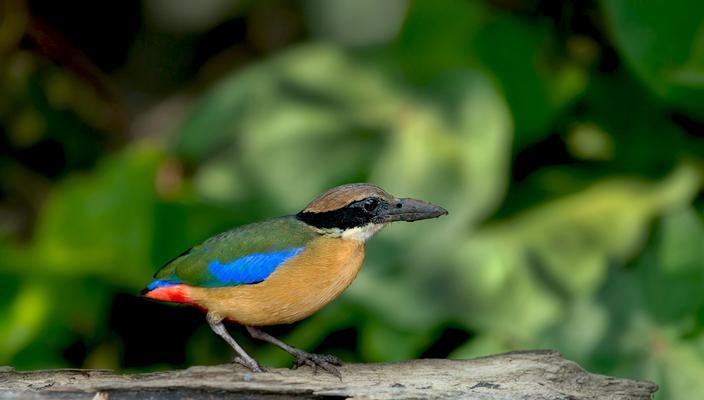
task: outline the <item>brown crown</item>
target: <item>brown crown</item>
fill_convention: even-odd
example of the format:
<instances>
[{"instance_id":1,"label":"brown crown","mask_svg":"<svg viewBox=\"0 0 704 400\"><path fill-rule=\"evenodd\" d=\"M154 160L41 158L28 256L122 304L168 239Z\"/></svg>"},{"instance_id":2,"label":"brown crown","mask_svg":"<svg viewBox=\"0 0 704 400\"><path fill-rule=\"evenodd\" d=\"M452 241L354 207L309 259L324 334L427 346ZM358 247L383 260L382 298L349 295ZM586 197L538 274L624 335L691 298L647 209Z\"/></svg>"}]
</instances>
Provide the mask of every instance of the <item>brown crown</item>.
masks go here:
<instances>
[{"instance_id":1,"label":"brown crown","mask_svg":"<svg viewBox=\"0 0 704 400\"><path fill-rule=\"evenodd\" d=\"M303 212L325 212L340 209L355 201L361 200L370 197L376 197L391 202L396 199L391 195L376 185L365 183L355 183L339 186L331 189L320 195L306 206Z\"/></svg>"}]
</instances>

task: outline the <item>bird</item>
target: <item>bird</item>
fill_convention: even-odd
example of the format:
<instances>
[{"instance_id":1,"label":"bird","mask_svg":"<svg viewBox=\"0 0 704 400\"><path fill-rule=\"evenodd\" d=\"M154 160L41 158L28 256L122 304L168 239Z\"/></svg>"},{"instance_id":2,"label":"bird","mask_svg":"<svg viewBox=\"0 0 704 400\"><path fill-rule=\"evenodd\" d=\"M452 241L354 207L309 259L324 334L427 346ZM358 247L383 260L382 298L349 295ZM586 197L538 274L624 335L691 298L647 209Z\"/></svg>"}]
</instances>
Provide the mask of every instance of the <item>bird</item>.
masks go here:
<instances>
[{"instance_id":1,"label":"bird","mask_svg":"<svg viewBox=\"0 0 704 400\"><path fill-rule=\"evenodd\" d=\"M395 197L378 186L367 183L354 183L335 187L318 196L297 214L275 218L237 227L214 236L190 248L162 266L141 294L147 298L167 302L188 304L204 310L209 327L233 348L236 355L233 361L255 372L265 372L264 368L231 337L223 324L225 320L244 326L251 337L277 346L295 357L293 369L305 365L316 369L320 368L340 378L339 366L343 363L334 356L309 353L289 345L265 332L261 327L294 323L311 315L339 296L355 279L365 259L365 242L385 226L396 221L414 221L433 218L448 214L444 208L416 199Z\"/></svg>"}]
</instances>

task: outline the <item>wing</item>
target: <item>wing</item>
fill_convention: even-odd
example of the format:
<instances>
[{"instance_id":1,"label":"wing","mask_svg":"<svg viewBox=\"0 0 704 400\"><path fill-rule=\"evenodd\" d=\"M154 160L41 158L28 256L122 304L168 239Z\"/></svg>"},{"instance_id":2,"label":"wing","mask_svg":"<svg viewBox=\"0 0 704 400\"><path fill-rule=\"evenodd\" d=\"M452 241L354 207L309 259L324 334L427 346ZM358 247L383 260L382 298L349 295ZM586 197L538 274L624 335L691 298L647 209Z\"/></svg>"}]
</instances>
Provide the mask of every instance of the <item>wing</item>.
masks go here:
<instances>
[{"instance_id":1,"label":"wing","mask_svg":"<svg viewBox=\"0 0 704 400\"><path fill-rule=\"evenodd\" d=\"M280 265L303 250L307 244L318 235L312 228L294 217L283 217L236 228L213 237L200 244L195 246L162 267L154 276L155 280L146 289L152 290L162 287L180 284L204 287L219 287L252 284L263 281Z\"/></svg>"}]
</instances>

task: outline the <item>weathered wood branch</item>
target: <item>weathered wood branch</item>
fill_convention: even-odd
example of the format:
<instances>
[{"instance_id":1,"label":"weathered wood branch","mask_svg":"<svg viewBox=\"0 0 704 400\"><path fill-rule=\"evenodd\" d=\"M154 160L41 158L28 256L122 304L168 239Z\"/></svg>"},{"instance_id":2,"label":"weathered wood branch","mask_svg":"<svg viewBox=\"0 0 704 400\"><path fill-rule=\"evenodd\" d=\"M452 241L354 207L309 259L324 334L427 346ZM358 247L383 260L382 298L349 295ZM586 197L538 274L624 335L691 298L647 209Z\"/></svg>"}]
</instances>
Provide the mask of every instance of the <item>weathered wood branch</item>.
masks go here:
<instances>
[{"instance_id":1,"label":"weathered wood branch","mask_svg":"<svg viewBox=\"0 0 704 400\"><path fill-rule=\"evenodd\" d=\"M432 359L382 364L348 364L341 367L342 380L322 372L315 374L308 367L297 370L275 369L266 373L254 374L237 365L228 365L205 367L200 366L176 371L123 375L104 370L85 370L71 369L18 372L10 368L0 369L0 399L33 399L70 398L110 400L134 398L162 400L179 399L244 398L248 399L327 398L402 399L434 398L495 400L500 399L639 399L650 399L658 387L653 383L621 379L588 373L575 363L564 359L556 351L530 351L509 353L464 361Z\"/></svg>"}]
</instances>

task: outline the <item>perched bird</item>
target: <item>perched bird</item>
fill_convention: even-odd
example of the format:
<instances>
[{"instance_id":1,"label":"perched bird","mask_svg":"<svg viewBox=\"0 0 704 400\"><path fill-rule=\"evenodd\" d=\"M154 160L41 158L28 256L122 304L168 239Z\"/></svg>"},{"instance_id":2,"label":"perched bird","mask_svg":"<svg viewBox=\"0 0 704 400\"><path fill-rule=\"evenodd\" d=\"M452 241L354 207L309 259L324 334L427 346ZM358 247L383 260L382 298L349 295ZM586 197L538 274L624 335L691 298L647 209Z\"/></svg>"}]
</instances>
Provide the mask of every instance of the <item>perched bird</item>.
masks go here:
<instances>
[{"instance_id":1,"label":"perched bird","mask_svg":"<svg viewBox=\"0 0 704 400\"><path fill-rule=\"evenodd\" d=\"M406 198L396 198L377 186L365 183L344 185L328 190L295 215L276 218L235 228L217 235L189 249L166 264L154 275L154 279L142 293L152 299L193 305L207 311L207 320L213 331L224 339L237 353L235 361L256 372L264 370L228 333L222 322L226 319L245 326L251 336L278 346L295 357L294 367L308 365L315 368L319 367L339 377L339 371L334 367L342 363L333 356L308 353L288 345L261 330L261 326L292 323L308 317L340 295L351 283L359 271L364 259L364 243L387 224L396 221L412 221L438 217L448 213L445 209L423 201Z\"/></svg>"}]
</instances>

